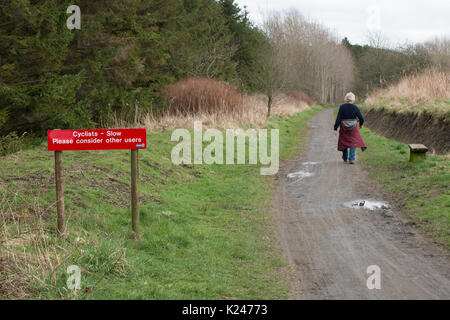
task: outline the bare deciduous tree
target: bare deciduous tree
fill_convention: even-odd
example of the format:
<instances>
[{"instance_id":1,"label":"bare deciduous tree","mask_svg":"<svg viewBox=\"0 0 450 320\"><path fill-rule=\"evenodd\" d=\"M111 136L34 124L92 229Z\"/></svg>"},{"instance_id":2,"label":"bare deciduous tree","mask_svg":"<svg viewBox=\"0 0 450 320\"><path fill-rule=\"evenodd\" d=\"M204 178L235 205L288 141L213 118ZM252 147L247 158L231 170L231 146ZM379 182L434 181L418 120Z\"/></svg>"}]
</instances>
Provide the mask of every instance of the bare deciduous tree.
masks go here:
<instances>
[{"instance_id":1,"label":"bare deciduous tree","mask_svg":"<svg viewBox=\"0 0 450 320\"><path fill-rule=\"evenodd\" d=\"M266 95L268 100L267 105L267 115L270 117L275 98L286 89L288 85L288 74L290 66L289 51L286 50L287 45L287 40L282 30L279 23L281 16L275 14L266 19L263 25L263 29L268 39L269 46L260 47L261 63L258 68L255 81L257 87Z\"/></svg>"},{"instance_id":2,"label":"bare deciduous tree","mask_svg":"<svg viewBox=\"0 0 450 320\"><path fill-rule=\"evenodd\" d=\"M428 53L430 61L437 67L441 69L450 69L450 38L441 37L443 38L437 37L425 43L425 47Z\"/></svg>"},{"instance_id":3,"label":"bare deciduous tree","mask_svg":"<svg viewBox=\"0 0 450 320\"><path fill-rule=\"evenodd\" d=\"M264 30L273 46L271 67L270 72L272 76L265 79L275 90L270 91L269 108L274 95L282 91L302 90L321 103L329 103L341 100L347 90L351 89L354 79L354 65L352 56L346 47L342 45L332 33L316 22L307 20L296 11L292 10L282 14L276 13L271 15L264 20ZM277 80L273 82L273 75L277 76Z\"/></svg>"}]
</instances>

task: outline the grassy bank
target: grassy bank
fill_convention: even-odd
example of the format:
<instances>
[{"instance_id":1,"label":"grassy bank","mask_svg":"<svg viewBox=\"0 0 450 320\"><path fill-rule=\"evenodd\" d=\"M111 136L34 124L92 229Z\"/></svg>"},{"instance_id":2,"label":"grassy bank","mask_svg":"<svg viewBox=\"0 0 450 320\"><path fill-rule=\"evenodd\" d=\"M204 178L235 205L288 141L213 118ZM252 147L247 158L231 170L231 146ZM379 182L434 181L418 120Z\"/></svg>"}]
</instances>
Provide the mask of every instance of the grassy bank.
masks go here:
<instances>
[{"instance_id":1,"label":"grassy bank","mask_svg":"<svg viewBox=\"0 0 450 320\"><path fill-rule=\"evenodd\" d=\"M439 154L447 154L450 150L450 70L429 69L417 74L404 77L397 83L385 88L372 92L360 106L367 120L366 124L371 130L389 138L408 143L419 143L425 145Z\"/></svg>"},{"instance_id":2,"label":"grassy bank","mask_svg":"<svg viewBox=\"0 0 450 320\"><path fill-rule=\"evenodd\" d=\"M413 219L420 228L424 230L445 247L450 248L450 158L446 156L440 156L428 155L426 160L413 164L409 162L409 150L408 145L382 137L365 128L361 131L369 148L365 153L360 153L362 163L369 171L370 176L383 185L387 191L398 201L396 205L404 209L403 212Z\"/></svg>"},{"instance_id":3,"label":"grassy bank","mask_svg":"<svg viewBox=\"0 0 450 320\"><path fill-rule=\"evenodd\" d=\"M140 154L141 241L136 242L130 239L129 185L130 167L130 151L64 152L66 210L69 233L64 241L55 235L55 215L54 166L53 153L46 151L46 145L0 158L0 241L0 298L146 299L275 299L287 297L287 288L284 283L284 263L276 249L270 212L271 178L259 175L259 166L241 165L173 165L170 159L171 150L175 143L170 142L171 131L157 131L149 134L149 148ZM281 158L288 158L298 141L298 136L305 133L307 121L321 108L317 107L291 116L274 116L269 127L280 129L280 144ZM81 267L81 290L75 295L66 288L67 268L70 264Z\"/></svg>"},{"instance_id":4,"label":"grassy bank","mask_svg":"<svg viewBox=\"0 0 450 320\"><path fill-rule=\"evenodd\" d=\"M389 112L401 114L412 114L418 116L424 113L431 114L434 118L450 122L450 71L427 70L420 74L408 76L401 79L398 83L371 93L365 102L366 109L376 109L374 110L384 109Z\"/></svg>"}]
</instances>

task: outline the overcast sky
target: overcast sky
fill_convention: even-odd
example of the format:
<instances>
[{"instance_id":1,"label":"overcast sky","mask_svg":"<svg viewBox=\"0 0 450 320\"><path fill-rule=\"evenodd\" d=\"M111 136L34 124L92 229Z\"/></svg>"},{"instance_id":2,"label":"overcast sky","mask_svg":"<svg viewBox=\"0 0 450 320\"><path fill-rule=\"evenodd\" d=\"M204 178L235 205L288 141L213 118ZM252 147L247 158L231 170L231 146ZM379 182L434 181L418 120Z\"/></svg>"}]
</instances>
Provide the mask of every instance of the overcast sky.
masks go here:
<instances>
[{"instance_id":1,"label":"overcast sky","mask_svg":"<svg viewBox=\"0 0 450 320\"><path fill-rule=\"evenodd\" d=\"M252 19L255 23L260 23L264 14L273 11L281 11L295 8L305 16L321 23L328 28L335 31L341 38L347 36L351 43L366 44L368 31L374 31L381 32L394 44L414 43L426 41L435 36L450 36L450 0L326 0L234 0L242 7L246 5Z\"/></svg>"}]
</instances>

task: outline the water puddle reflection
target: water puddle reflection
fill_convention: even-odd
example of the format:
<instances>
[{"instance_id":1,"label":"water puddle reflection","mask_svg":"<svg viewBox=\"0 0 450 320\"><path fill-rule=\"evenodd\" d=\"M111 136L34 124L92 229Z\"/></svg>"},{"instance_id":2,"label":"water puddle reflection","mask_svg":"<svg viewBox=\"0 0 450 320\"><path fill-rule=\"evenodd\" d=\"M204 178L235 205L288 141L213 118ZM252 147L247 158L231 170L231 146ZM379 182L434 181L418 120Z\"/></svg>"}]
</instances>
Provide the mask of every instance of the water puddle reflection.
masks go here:
<instances>
[{"instance_id":1,"label":"water puddle reflection","mask_svg":"<svg viewBox=\"0 0 450 320\"><path fill-rule=\"evenodd\" d=\"M357 200L349 202L343 204L347 207L355 209L365 209L373 211L376 210L387 210L391 209L391 207L388 203L380 201L372 200Z\"/></svg>"},{"instance_id":2,"label":"water puddle reflection","mask_svg":"<svg viewBox=\"0 0 450 320\"><path fill-rule=\"evenodd\" d=\"M310 172L303 171L299 171L297 172L291 173L286 176L290 179L301 178L303 178L310 177L314 175L314 173Z\"/></svg>"}]
</instances>

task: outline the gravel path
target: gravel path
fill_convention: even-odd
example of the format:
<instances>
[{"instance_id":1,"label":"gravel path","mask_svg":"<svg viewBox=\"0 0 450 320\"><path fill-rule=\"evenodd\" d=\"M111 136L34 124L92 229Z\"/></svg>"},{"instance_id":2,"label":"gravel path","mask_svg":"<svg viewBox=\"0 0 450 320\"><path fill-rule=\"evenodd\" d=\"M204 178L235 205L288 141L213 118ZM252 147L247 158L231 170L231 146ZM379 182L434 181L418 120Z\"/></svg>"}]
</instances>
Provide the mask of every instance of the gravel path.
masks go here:
<instances>
[{"instance_id":1,"label":"gravel path","mask_svg":"<svg viewBox=\"0 0 450 320\"><path fill-rule=\"evenodd\" d=\"M277 218L281 242L288 260L294 269L295 278L292 282L292 299L450 299L450 256L447 250L439 248L414 227L412 223L398 213L394 204L389 204L390 209L383 208L371 210L359 206L360 200L374 200L388 202L383 196L382 192L369 178L358 162L354 165L345 164L340 158L341 153L336 151L337 139L332 133L333 110L329 109L319 113L309 124L311 128L307 150L300 159L288 163L280 172L280 187L275 201L277 209ZM381 273L381 289L369 290L367 286L367 268L373 265L379 266ZM353 202L358 204L352 207Z\"/></svg>"}]
</instances>

